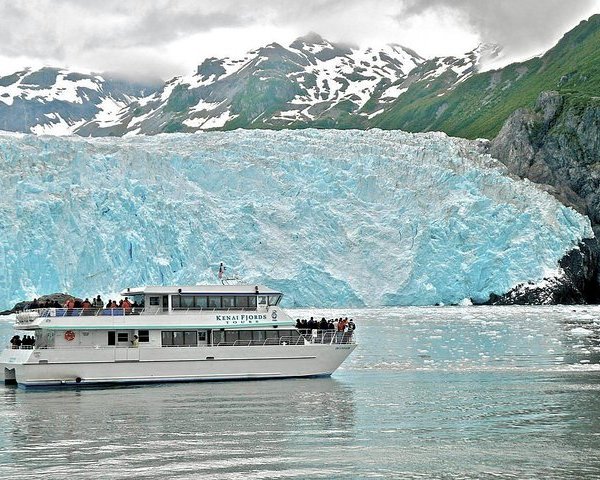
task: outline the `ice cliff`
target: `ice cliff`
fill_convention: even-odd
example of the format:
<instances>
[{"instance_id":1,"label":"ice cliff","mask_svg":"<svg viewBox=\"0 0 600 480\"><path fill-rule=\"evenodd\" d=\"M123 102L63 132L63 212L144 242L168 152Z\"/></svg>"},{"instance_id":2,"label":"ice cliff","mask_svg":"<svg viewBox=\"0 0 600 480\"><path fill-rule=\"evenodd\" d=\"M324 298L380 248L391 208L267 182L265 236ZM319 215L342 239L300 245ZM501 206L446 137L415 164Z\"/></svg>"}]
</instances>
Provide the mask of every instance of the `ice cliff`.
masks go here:
<instances>
[{"instance_id":1,"label":"ice cliff","mask_svg":"<svg viewBox=\"0 0 600 480\"><path fill-rule=\"evenodd\" d=\"M123 287L148 284L190 284L215 281L218 262L222 261L248 283L265 283L286 293L289 305L359 305L456 303L466 298L485 301L491 292L501 294L520 282L536 281L557 271L558 261L582 239L593 235L588 220L527 181L509 179L505 167L479 152L473 144L437 133L411 134L395 131L242 131L111 139L57 138L10 134L0 134L1 193L0 207L0 306L44 293L65 291L84 296L118 291Z\"/></svg>"}]
</instances>

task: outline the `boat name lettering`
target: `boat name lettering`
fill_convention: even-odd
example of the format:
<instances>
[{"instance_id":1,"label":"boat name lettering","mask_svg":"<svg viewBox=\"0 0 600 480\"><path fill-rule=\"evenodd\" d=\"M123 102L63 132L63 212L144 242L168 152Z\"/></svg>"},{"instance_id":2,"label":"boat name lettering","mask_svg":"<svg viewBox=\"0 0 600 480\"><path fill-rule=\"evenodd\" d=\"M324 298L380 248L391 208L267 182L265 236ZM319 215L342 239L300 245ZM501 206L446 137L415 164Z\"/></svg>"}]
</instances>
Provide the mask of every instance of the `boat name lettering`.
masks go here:
<instances>
[{"instance_id":1,"label":"boat name lettering","mask_svg":"<svg viewBox=\"0 0 600 480\"><path fill-rule=\"evenodd\" d=\"M216 321L238 321L244 323L249 323L253 321L266 320L266 315L260 314L240 314L236 315L216 315Z\"/></svg>"}]
</instances>

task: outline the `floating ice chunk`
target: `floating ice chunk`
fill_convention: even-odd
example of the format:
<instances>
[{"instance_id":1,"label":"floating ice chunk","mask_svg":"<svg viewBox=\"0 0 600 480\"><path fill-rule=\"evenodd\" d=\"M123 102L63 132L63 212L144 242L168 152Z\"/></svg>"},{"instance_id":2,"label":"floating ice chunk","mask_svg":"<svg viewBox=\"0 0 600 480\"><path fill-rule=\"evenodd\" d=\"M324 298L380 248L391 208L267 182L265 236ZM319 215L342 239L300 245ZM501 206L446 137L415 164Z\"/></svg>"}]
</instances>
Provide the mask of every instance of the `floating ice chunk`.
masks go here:
<instances>
[{"instance_id":1,"label":"floating ice chunk","mask_svg":"<svg viewBox=\"0 0 600 480\"><path fill-rule=\"evenodd\" d=\"M595 333L591 330L582 327L578 327L571 330L570 331L571 335L576 336L590 336L594 334Z\"/></svg>"}]
</instances>

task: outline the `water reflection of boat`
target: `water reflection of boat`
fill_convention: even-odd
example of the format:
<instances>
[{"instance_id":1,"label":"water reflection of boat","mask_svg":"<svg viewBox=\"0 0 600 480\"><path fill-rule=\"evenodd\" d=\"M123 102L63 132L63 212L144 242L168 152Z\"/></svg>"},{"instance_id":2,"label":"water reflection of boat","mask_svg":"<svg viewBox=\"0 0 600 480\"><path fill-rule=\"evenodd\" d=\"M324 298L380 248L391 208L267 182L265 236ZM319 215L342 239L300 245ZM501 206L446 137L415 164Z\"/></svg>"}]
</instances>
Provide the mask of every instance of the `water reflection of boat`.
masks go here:
<instances>
[{"instance_id":1,"label":"water reflection of boat","mask_svg":"<svg viewBox=\"0 0 600 480\"><path fill-rule=\"evenodd\" d=\"M0 355L0 369L7 380L26 386L160 382L330 376L355 348L352 333L313 330L309 335L296 329L290 316L280 307L281 293L262 286L234 285L209 285L203 286L146 287L125 289L122 295L133 300L134 307L108 309L42 308L17 314L15 328L35 335L34 346L6 349Z\"/></svg>"}]
</instances>

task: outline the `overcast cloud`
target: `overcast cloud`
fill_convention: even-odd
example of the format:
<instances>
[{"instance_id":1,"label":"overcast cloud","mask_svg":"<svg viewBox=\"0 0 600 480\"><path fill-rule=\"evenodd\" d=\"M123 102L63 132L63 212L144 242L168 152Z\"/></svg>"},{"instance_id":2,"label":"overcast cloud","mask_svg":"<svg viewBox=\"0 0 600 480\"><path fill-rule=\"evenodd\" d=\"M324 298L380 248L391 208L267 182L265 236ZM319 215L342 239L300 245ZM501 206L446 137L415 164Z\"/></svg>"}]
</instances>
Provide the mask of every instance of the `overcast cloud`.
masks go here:
<instances>
[{"instance_id":1,"label":"overcast cloud","mask_svg":"<svg viewBox=\"0 0 600 480\"><path fill-rule=\"evenodd\" d=\"M288 44L299 35L314 31L333 41L343 41L361 45L376 45L393 42L409 46L425 57L463 53L481 42L499 43L505 47L505 61L523 59L544 51L581 20L600 10L600 0L342 0L248 0L244 1L222 0L105 0L101 2L74 0L30 0L26 2L0 0L0 73L7 73L25 66L55 65L97 71L116 71L136 77L166 77L189 72L207 56L240 55L253 48L273 41Z\"/></svg>"}]
</instances>

